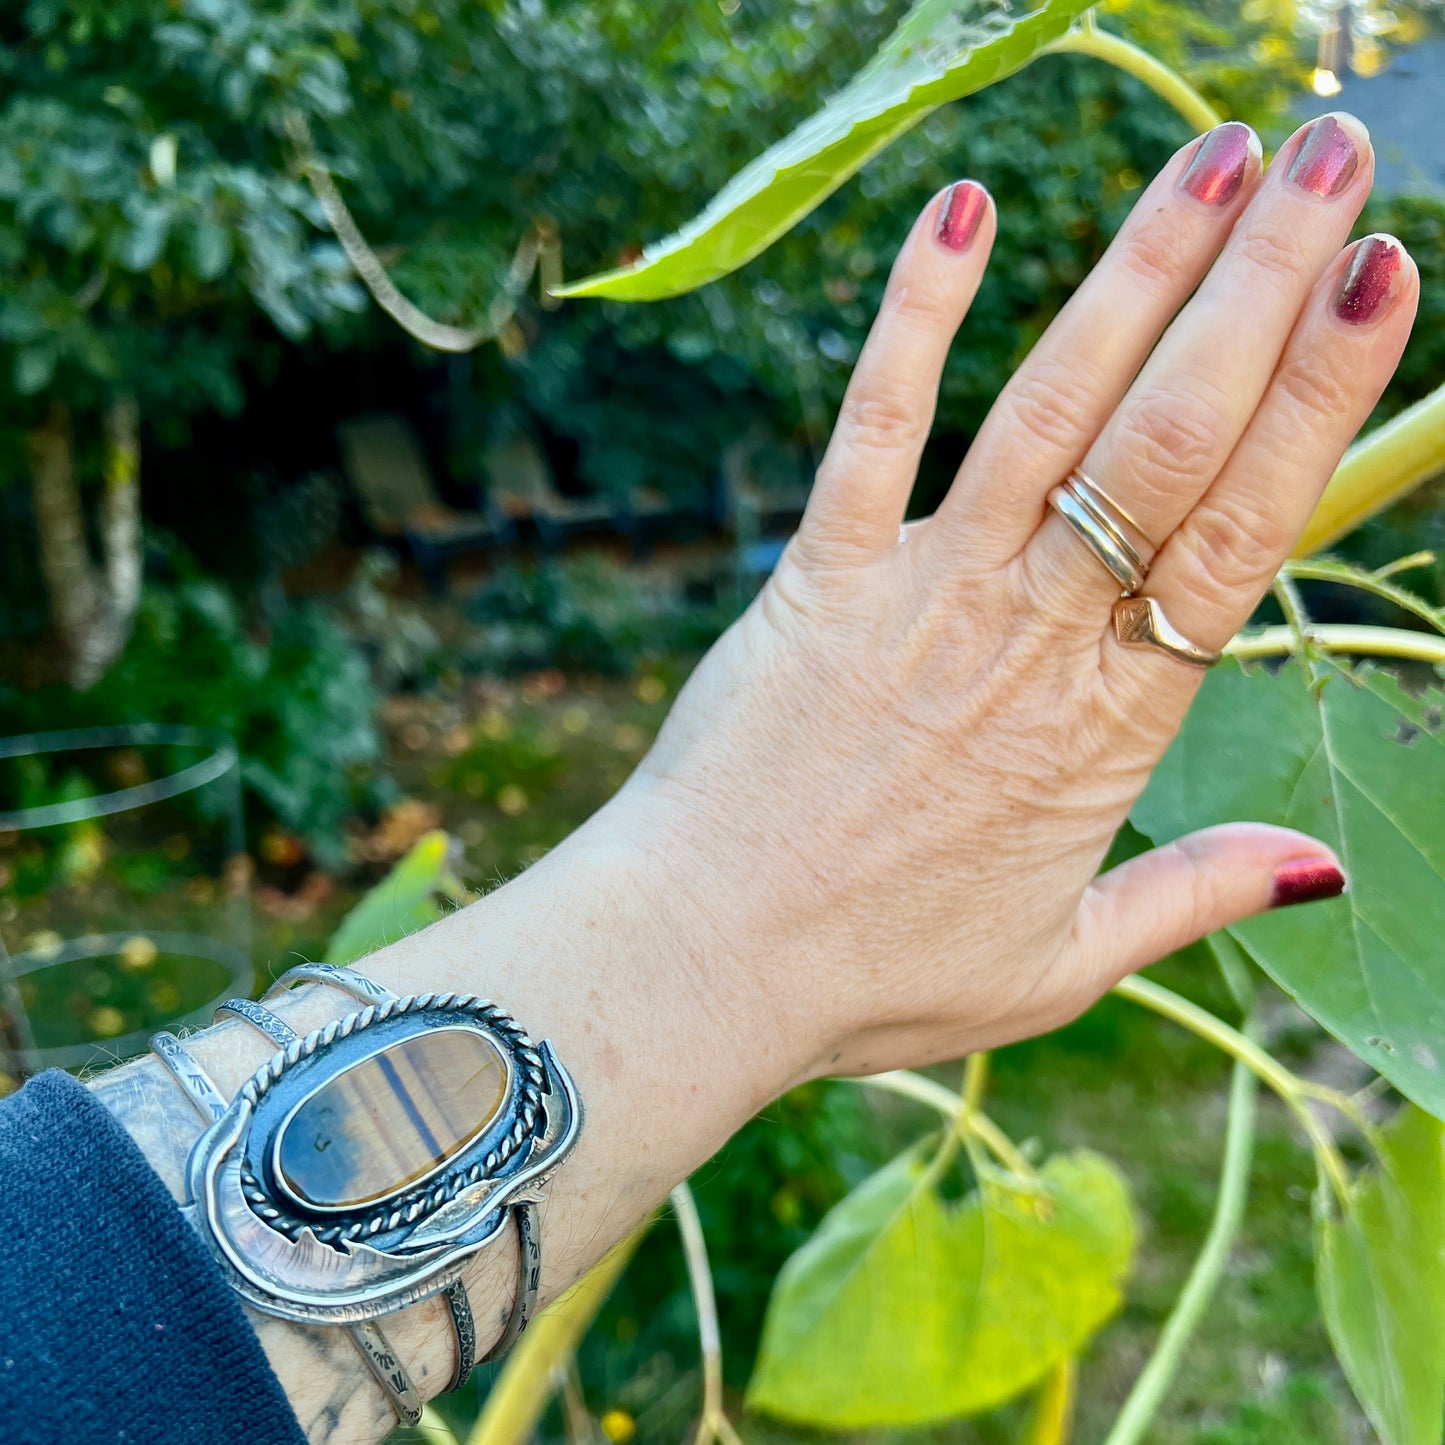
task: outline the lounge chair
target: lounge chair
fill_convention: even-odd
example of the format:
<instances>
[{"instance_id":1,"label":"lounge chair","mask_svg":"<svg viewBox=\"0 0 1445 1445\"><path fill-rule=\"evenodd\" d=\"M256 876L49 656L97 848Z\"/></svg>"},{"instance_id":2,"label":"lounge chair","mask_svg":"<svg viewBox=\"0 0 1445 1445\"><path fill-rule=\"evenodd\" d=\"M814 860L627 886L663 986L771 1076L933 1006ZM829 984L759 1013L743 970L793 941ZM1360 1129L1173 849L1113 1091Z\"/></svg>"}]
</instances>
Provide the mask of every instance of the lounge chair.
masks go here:
<instances>
[{"instance_id":1,"label":"lounge chair","mask_svg":"<svg viewBox=\"0 0 1445 1445\"><path fill-rule=\"evenodd\" d=\"M515 532L509 518L488 498L483 511L457 512L441 501L414 430L403 417L393 414L374 414L351 419L338 426L337 434L347 477L359 501L366 523L380 538L404 543L435 594L446 590L446 563L454 556L512 542Z\"/></svg>"}]
</instances>

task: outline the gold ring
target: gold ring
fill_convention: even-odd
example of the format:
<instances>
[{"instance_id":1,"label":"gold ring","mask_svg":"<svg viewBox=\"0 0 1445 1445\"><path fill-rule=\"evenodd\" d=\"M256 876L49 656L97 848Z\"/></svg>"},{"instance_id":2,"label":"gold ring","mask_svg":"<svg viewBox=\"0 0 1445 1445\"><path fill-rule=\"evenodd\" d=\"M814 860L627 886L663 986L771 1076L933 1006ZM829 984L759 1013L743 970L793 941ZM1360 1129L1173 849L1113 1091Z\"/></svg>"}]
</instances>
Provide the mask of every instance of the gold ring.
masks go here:
<instances>
[{"instance_id":1,"label":"gold ring","mask_svg":"<svg viewBox=\"0 0 1445 1445\"><path fill-rule=\"evenodd\" d=\"M1152 597L1124 596L1113 605L1112 618L1115 636L1123 646L1133 648L1154 648L1190 665L1203 668L1211 667L1220 660L1222 653L1199 646L1188 639L1169 622L1157 600Z\"/></svg>"}]
</instances>

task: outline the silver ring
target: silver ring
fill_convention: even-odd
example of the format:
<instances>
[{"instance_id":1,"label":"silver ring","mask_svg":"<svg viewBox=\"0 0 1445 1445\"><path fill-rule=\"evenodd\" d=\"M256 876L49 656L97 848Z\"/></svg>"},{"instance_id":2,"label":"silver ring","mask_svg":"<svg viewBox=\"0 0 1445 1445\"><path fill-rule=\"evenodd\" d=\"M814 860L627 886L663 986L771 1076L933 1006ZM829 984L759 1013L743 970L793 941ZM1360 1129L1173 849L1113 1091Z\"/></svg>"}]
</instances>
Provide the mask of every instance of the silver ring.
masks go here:
<instances>
[{"instance_id":1,"label":"silver ring","mask_svg":"<svg viewBox=\"0 0 1445 1445\"><path fill-rule=\"evenodd\" d=\"M1200 668L1210 668L1220 660L1223 653L1194 644L1169 622L1156 598L1124 596L1113 605L1112 618L1116 638L1124 647L1157 649L1178 660Z\"/></svg>"},{"instance_id":2,"label":"silver ring","mask_svg":"<svg viewBox=\"0 0 1445 1445\"><path fill-rule=\"evenodd\" d=\"M1097 514L1068 482L1054 487L1048 494L1048 505L1064 519L1110 573L1126 595L1137 593L1145 584L1146 572L1141 560L1104 516Z\"/></svg>"},{"instance_id":3,"label":"silver ring","mask_svg":"<svg viewBox=\"0 0 1445 1445\"><path fill-rule=\"evenodd\" d=\"M1107 523L1127 550L1132 553L1142 571L1147 572L1157 554L1157 548L1134 518L1101 486L1080 468L1076 467L1070 471L1066 484L1099 518Z\"/></svg>"}]
</instances>

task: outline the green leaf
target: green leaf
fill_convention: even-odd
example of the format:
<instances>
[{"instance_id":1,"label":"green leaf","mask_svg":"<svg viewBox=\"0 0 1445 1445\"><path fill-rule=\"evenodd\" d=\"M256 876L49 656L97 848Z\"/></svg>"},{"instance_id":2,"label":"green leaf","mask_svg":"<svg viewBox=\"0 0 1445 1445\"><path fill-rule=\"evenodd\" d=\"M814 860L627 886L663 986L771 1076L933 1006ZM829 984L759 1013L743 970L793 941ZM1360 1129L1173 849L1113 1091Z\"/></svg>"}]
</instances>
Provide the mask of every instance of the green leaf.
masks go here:
<instances>
[{"instance_id":1,"label":"green leaf","mask_svg":"<svg viewBox=\"0 0 1445 1445\"><path fill-rule=\"evenodd\" d=\"M21 347L16 353L13 373L15 390L22 395L36 395L50 385L56 369L58 358L55 347L46 345Z\"/></svg>"},{"instance_id":2,"label":"green leaf","mask_svg":"<svg viewBox=\"0 0 1445 1445\"><path fill-rule=\"evenodd\" d=\"M1127 1186L1113 1164L1083 1149L1053 1158L1033 1182L989 1170L977 1191L956 1207L945 1203L929 1180L921 1147L900 1156L838 1204L778 1275L748 1396L751 1407L781 1418L837 1429L920 1424L985 1411L1027 1390L1074 1353L1119 1308L1132 1254L1135 1229Z\"/></svg>"},{"instance_id":3,"label":"green leaf","mask_svg":"<svg viewBox=\"0 0 1445 1445\"><path fill-rule=\"evenodd\" d=\"M1408 1105L1383 1135L1380 1165L1359 1178L1343 1218L1333 1212L1329 1196L1323 1197L1316 1230L1316 1280L1321 1306L1334 1349L1355 1394L1385 1445L1439 1445L1445 1428L1445 1141L1439 1121Z\"/></svg>"},{"instance_id":4,"label":"green leaf","mask_svg":"<svg viewBox=\"0 0 1445 1445\"><path fill-rule=\"evenodd\" d=\"M325 962L344 964L422 928L437 920L443 913L443 898L458 898L464 890L452 871L451 840L445 832L439 830L426 833L384 879L372 889L347 913L328 945Z\"/></svg>"},{"instance_id":5,"label":"green leaf","mask_svg":"<svg viewBox=\"0 0 1445 1445\"><path fill-rule=\"evenodd\" d=\"M691 222L645 251L633 266L582 279L558 290L561 296L602 296L624 300L655 300L688 292L734 270L762 252L883 149L941 105L973 93L1018 71L1090 6L1091 0L1046 0L1018 14L1019 6L972 0L919 0L871 62L843 89L810 118L738 173Z\"/></svg>"},{"instance_id":6,"label":"green leaf","mask_svg":"<svg viewBox=\"0 0 1445 1445\"><path fill-rule=\"evenodd\" d=\"M1411 697L1385 671L1323 662L1317 688L1296 660L1274 673L1226 660L1208 676L1183 726L1130 817L1133 824L1157 843L1212 824L1251 819L1298 828L1335 848L1350 878L1349 892L1341 899L1272 911L1229 930L1258 963L1322 1025L1426 1110L1445 1116L1445 807L1445 733L1440 729L1445 700L1438 688Z\"/></svg>"}]
</instances>

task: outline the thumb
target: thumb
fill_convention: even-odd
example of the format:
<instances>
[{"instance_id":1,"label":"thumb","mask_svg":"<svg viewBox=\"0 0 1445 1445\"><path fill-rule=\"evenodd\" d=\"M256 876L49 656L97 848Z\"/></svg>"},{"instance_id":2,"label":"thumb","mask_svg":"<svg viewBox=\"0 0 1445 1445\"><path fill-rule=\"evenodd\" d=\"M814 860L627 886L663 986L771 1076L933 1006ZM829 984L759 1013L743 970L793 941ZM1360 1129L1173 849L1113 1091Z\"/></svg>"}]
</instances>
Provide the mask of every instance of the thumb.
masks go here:
<instances>
[{"instance_id":1,"label":"thumb","mask_svg":"<svg viewBox=\"0 0 1445 1445\"><path fill-rule=\"evenodd\" d=\"M1267 909L1339 896L1346 888L1346 877L1335 855L1319 841L1292 830L1258 824L1243 823L1215 826L1186 836L1127 861L1095 880L1084 896L1077 933L1085 962L1102 988L1219 929Z\"/></svg>"}]
</instances>

